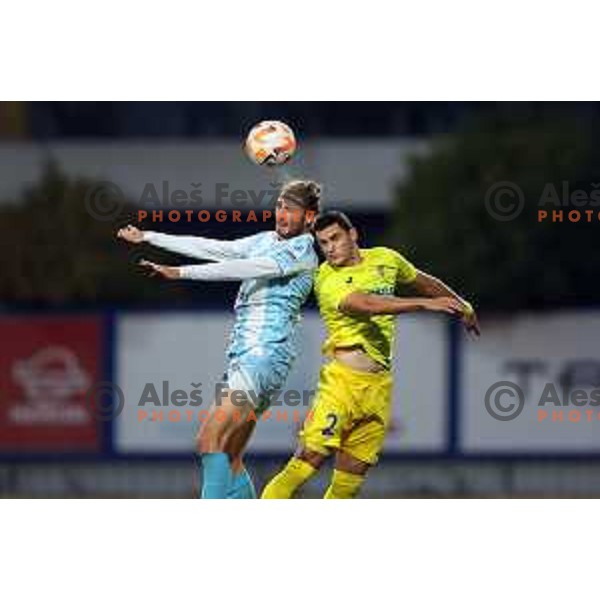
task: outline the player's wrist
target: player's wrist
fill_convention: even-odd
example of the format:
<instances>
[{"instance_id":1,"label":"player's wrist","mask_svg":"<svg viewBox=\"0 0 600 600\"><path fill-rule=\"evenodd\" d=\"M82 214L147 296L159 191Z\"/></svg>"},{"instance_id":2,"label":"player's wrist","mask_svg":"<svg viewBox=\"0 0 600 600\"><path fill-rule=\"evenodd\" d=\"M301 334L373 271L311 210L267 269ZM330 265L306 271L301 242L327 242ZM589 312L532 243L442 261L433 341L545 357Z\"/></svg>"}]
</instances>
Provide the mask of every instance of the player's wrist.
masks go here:
<instances>
[{"instance_id":1,"label":"player's wrist","mask_svg":"<svg viewBox=\"0 0 600 600\"><path fill-rule=\"evenodd\" d=\"M421 298L417 299L417 309L420 310L431 310L433 306L434 303L433 303L432 299L426 298Z\"/></svg>"},{"instance_id":2,"label":"player's wrist","mask_svg":"<svg viewBox=\"0 0 600 600\"><path fill-rule=\"evenodd\" d=\"M182 279L193 279L196 271L196 275L198 270L199 265L189 265L185 266L176 267L177 271L177 278ZM196 269L193 268L196 267Z\"/></svg>"},{"instance_id":3,"label":"player's wrist","mask_svg":"<svg viewBox=\"0 0 600 600\"><path fill-rule=\"evenodd\" d=\"M466 317L470 317L469 318L473 316L475 312L473 307L469 301L462 299L462 303L465 309L464 313Z\"/></svg>"}]
</instances>

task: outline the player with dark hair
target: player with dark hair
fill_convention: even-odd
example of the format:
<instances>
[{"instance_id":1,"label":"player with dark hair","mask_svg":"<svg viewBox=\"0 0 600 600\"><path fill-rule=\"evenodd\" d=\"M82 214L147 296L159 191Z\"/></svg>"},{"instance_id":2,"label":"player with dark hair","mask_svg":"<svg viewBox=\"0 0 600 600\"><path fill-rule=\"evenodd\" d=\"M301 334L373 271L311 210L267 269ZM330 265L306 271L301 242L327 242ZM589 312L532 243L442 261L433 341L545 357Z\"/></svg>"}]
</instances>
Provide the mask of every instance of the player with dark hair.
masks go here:
<instances>
[{"instance_id":1,"label":"player with dark hair","mask_svg":"<svg viewBox=\"0 0 600 600\"><path fill-rule=\"evenodd\" d=\"M284 385L297 351L296 335L302 307L310 292L318 263L310 230L320 206L321 188L315 181L291 181L282 188L276 206L276 230L232 241L213 240L194 236L176 236L140 230L131 226L120 230L117 236L131 243L146 242L165 249L192 257L214 261L208 264L174 267L142 261L143 266L169 279L217 280L242 280L235 306L235 321L227 354L228 362L225 379L229 389L211 408L209 419L202 425L197 440L198 463L203 479L201 498L255 498L252 482L242 463L242 454L257 421L248 418L252 413L264 410L273 393Z\"/></svg>"},{"instance_id":2,"label":"player with dark hair","mask_svg":"<svg viewBox=\"0 0 600 600\"><path fill-rule=\"evenodd\" d=\"M318 387L310 418L306 420L299 436L300 444L296 454L265 488L262 495L264 499L288 498L316 472L331 453L335 453L335 470L325 498L354 498L359 491L369 468L376 463L382 448L391 413L392 391L391 365L395 326L395 315L426 310L460 317L469 331L479 334L477 318L471 305L438 279L417 269L398 252L384 247L360 249L357 232L346 215L335 210L317 217L313 229L326 261L320 267L315 280L315 292L328 335L322 352L332 359L322 368ZM421 296L401 298L394 295L398 285L409 285Z\"/></svg>"}]
</instances>

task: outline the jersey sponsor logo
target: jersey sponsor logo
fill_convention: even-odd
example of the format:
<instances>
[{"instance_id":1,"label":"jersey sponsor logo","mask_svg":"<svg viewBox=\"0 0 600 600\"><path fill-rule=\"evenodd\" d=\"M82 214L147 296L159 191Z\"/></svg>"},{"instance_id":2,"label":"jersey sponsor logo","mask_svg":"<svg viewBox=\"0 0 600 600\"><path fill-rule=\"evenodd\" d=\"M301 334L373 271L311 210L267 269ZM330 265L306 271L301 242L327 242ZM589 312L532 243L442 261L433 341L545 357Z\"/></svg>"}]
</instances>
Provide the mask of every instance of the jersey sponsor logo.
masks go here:
<instances>
[{"instance_id":1,"label":"jersey sponsor logo","mask_svg":"<svg viewBox=\"0 0 600 600\"><path fill-rule=\"evenodd\" d=\"M369 293L380 295L393 295L394 293L394 288L391 286L378 286L380 287L376 287L369 290Z\"/></svg>"}]
</instances>

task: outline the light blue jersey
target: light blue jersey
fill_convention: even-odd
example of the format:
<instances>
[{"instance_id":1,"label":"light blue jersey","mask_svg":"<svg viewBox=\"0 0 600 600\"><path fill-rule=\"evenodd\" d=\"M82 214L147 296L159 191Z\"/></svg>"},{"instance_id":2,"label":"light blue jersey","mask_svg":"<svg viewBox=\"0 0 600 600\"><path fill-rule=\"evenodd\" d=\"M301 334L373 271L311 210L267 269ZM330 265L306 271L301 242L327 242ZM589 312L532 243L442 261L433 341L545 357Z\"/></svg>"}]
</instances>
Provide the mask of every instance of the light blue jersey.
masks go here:
<instances>
[{"instance_id":1,"label":"light blue jersey","mask_svg":"<svg viewBox=\"0 0 600 600\"><path fill-rule=\"evenodd\" d=\"M303 234L290 239L281 239L274 230L233 241L212 240L193 236L173 236L151 232L145 232L144 240L163 248L198 258L218 261L205 265L182 266L182 277L205 280L242 280L235 304L235 320L227 353L228 365L225 379L229 386L246 392L250 401L256 404L259 397L265 397L283 386L298 350L297 337L301 309L312 288L313 278L318 263L311 234Z\"/></svg>"},{"instance_id":2,"label":"light blue jersey","mask_svg":"<svg viewBox=\"0 0 600 600\"><path fill-rule=\"evenodd\" d=\"M235 304L235 323L231 334L228 355L227 382L231 388L247 391L254 403L259 396L266 396L283 386L298 351L297 338L298 328L301 318L301 309L311 291L314 271L318 263L311 236L307 234L287 240L280 239L275 232L266 232L253 237L253 242L248 248L247 258L272 258L277 264L281 273L280 277L246 279L241 284Z\"/></svg>"},{"instance_id":3,"label":"light blue jersey","mask_svg":"<svg viewBox=\"0 0 600 600\"><path fill-rule=\"evenodd\" d=\"M312 288L313 272L317 266L317 260L311 236L307 234L296 237L290 240L280 240L275 232L267 232L253 237L253 242L248 251L247 258L257 257L274 259L280 268L281 276L274 278L263 278L248 279L242 282L234 307L236 318L228 354L232 356L240 355L250 351L259 356L263 347L268 344L288 344L293 339L300 319L300 311Z\"/></svg>"}]
</instances>

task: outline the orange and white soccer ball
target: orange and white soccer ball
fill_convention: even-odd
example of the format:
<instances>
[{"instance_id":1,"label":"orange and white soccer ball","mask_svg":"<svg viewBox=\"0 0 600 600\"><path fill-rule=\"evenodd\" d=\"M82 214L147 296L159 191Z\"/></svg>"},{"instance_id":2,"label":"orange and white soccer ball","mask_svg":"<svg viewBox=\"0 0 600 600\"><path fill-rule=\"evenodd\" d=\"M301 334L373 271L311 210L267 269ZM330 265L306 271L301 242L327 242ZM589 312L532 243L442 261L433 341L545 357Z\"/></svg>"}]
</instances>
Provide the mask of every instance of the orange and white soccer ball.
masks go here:
<instances>
[{"instance_id":1,"label":"orange and white soccer ball","mask_svg":"<svg viewBox=\"0 0 600 600\"><path fill-rule=\"evenodd\" d=\"M287 162L294 155L297 145L295 136L293 130L286 124L280 121L262 121L253 127L247 136L244 148L247 155L253 162L260 165L275 166L281 165Z\"/></svg>"}]
</instances>

